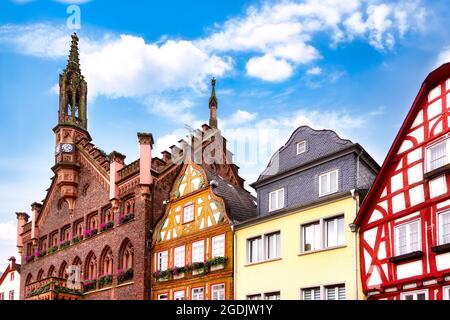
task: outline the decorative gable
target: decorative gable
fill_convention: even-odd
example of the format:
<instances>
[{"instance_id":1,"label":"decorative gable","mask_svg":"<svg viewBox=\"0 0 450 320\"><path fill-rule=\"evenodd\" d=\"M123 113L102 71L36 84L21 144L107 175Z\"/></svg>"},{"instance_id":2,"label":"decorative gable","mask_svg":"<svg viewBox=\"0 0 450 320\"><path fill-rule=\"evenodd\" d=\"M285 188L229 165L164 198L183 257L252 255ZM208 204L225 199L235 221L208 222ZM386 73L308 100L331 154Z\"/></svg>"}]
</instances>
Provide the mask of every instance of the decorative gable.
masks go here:
<instances>
[{"instance_id":1,"label":"decorative gable","mask_svg":"<svg viewBox=\"0 0 450 320\"><path fill-rule=\"evenodd\" d=\"M166 241L181 237L216 225L224 221L226 215L223 200L216 196L210 188L203 189L206 185L206 174L202 168L192 163L187 163L185 167L174 185L172 192L172 199L168 206L166 213L160 222L157 228L157 242ZM193 216L190 220L191 215L193 210Z\"/></svg>"}]
</instances>

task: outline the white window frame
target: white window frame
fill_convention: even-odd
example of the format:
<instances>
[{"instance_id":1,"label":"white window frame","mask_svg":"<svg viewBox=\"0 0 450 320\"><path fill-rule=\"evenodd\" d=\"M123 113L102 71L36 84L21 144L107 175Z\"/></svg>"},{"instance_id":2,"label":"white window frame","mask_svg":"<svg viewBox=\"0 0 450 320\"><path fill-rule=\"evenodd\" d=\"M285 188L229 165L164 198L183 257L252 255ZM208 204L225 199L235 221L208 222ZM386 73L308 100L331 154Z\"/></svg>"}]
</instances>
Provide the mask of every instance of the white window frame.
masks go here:
<instances>
[{"instance_id":1,"label":"white window frame","mask_svg":"<svg viewBox=\"0 0 450 320\"><path fill-rule=\"evenodd\" d=\"M192 222L195 218L195 204L193 203L189 204L188 204L183 207L183 224L186 223ZM189 212L188 219L186 219L186 210L187 208L191 209L191 208L193 209Z\"/></svg>"},{"instance_id":2,"label":"white window frame","mask_svg":"<svg viewBox=\"0 0 450 320\"><path fill-rule=\"evenodd\" d=\"M280 231L276 231L274 232L268 233L264 235L264 241L263 239L264 244L265 252L264 260L270 260L279 259L281 256L281 233ZM276 256L272 257L269 257L269 240L268 242L270 236L275 236L276 246Z\"/></svg>"},{"instance_id":3,"label":"white window frame","mask_svg":"<svg viewBox=\"0 0 450 320\"><path fill-rule=\"evenodd\" d=\"M221 234L211 238L211 248L212 258L219 257L225 257L225 234Z\"/></svg>"},{"instance_id":4,"label":"white window frame","mask_svg":"<svg viewBox=\"0 0 450 320\"><path fill-rule=\"evenodd\" d=\"M246 295L246 300L252 301L263 300L262 295L263 294L249 294L251 295Z\"/></svg>"},{"instance_id":5,"label":"white window frame","mask_svg":"<svg viewBox=\"0 0 450 320\"><path fill-rule=\"evenodd\" d=\"M443 287L443 299L446 300L450 300L450 286L445 286L447 287Z\"/></svg>"},{"instance_id":6,"label":"white window frame","mask_svg":"<svg viewBox=\"0 0 450 320\"><path fill-rule=\"evenodd\" d=\"M324 225L323 223L324 229L323 228L324 241L324 248L332 248L344 245L346 243L345 238L345 216L341 215L342 216L338 216L330 218L324 219ZM334 226L334 230L336 238L336 243L337 244L328 246L328 221L335 221ZM343 243L338 243L339 239L338 230L338 224L337 222L341 219L342 219L344 224L343 233Z\"/></svg>"},{"instance_id":7,"label":"white window frame","mask_svg":"<svg viewBox=\"0 0 450 320\"><path fill-rule=\"evenodd\" d=\"M446 145L446 157L447 159L446 164L450 163L450 140L447 136L446 138L433 143L425 147L425 173L432 172L430 171L436 170L441 167L433 169L430 168L430 153L432 148L438 145L445 143Z\"/></svg>"},{"instance_id":8,"label":"white window frame","mask_svg":"<svg viewBox=\"0 0 450 320\"><path fill-rule=\"evenodd\" d=\"M158 300L165 301L169 299L169 297L168 293L160 293L162 294L158 294ZM162 297L165 296L165 299L161 299L161 297Z\"/></svg>"},{"instance_id":9,"label":"white window frame","mask_svg":"<svg viewBox=\"0 0 450 320\"><path fill-rule=\"evenodd\" d=\"M205 260L205 240L201 240L192 243L192 248L191 259L192 263L199 262L204 262ZM197 248L201 248L201 254L199 257L195 257L196 254L195 251ZM200 245L201 243L201 247Z\"/></svg>"},{"instance_id":10,"label":"white window frame","mask_svg":"<svg viewBox=\"0 0 450 320\"><path fill-rule=\"evenodd\" d=\"M340 299L339 298L339 287L344 287L344 295L345 295L343 300L347 300L347 289L345 285L346 284L341 283L341 284L328 285L324 286L324 294L325 300L331 300L329 299L328 298L328 290L332 289L336 292L334 292L336 299L333 300L342 300Z\"/></svg>"},{"instance_id":11,"label":"white window frame","mask_svg":"<svg viewBox=\"0 0 450 320\"><path fill-rule=\"evenodd\" d=\"M321 297L317 300L323 300L322 291L321 286L313 286L315 287L311 287L303 288L300 290L301 300L310 301L314 301L318 299L315 299L315 295L313 291L311 294L311 299L309 300L305 299L305 291L310 290L319 290L319 297Z\"/></svg>"},{"instance_id":12,"label":"white window frame","mask_svg":"<svg viewBox=\"0 0 450 320\"><path fill-rule=\"evenodd\" d=\"M219 283L221 284L217 284L211 285L211 300L225 300L226 298L226 288L225 283ZM223 299L216 299L215 295L220 294L221 291L223 291ZM218 288L218 287L224 287L219 289Z\"/></svg>"},{"instance_id":13,"label":"white window frame","mask_svg":"<svg viewBox=\"0 0 450 320\"><path fill-rule=\"evenodd\" d=\"M185 290L177 290L179 291L174 291L173 296L173 300L185 300L185 295L186 297ZM178 298L182 297L182 299L180 299ZM180 295L181 293L181 296Z\"/></svg>"},{"instance_id":14,"label":"white window frame","mask_svg":"<svg viewBox=\"0 0 450 320\"><path fill-rule=\"evenodd\" d=\"M260 235L249 238L246 239L247 245L247 264L253 264L268 261L276 260L281 259L281 230L277 230ZM268 240L270 236L274 236L277 235L279 236L274 239L278 239L276 244L277 256L269 258L269 242ZM252 256L252 248L251 243L256 240L257 242L257 254L255 262L251 260Z\"/></svg>"},{"instance_id":15,"label":"white window frame","mask_svg":"<svg viewBox=\"0 0 450 320\"><path fill-rule=\"evenodd\" d=\"M250 264L257 263L263 261L263 237L261 235L250 238L247 239L247 263ZM254 261L253 262L251 258L253 257L252 252L254 252L250 249L252 249L251 243L256 240L257 240L257 251L256 260Z\"/></svg>"},{"instance_id":16,"label":"white window frame","mask_svg":"<svg viewBox=\"0 0 450 320\"><path fill-rule=\"evenodd\" d=\"M307 150L307 144L306 140L302 140L304 141L299 141L296 145L296 154L298 155L306 152Z\"/></svg>"},{"instance_id":17,"label":"white window frame","mask_svg":"<svg viewBox=\"0 0 450 320\"><path fill-rule=\"evenodd\" d=\"M418 300L417 297L420 294L425 294L425 300L429 300L428 291L429 290L419 290L415 291L412 291L401 293L400 298L402 300L406 300L405 297L409 295L413 295L413 300Z\"/></svg>"},{"instance_id":18,"label":"white window frame","mask_svg":"<svg viewBox=\"0 0 450 320\"><path fill-rule=\"evenodd\" d=\"M331 249L338 248L345 246L347 242L345 220L345 214L339 214L328 217L324 217L318 220L314 220L300 225L300 253L308 253ZM344 219L344 226L343 233L344 239L343 243L332 246L327 246L327 221L340 219ZM319 225L319 242L315 248L315 246L309 250L305 250L305 236L306 234L304 229L312 225ZM337 222L335 225L336 231L337 235ZM314 235L314 240L317 237Z\"/></svg>"},{"instance_id":19,"label":"white window frame","mask_svg":"<svg viewBox=\"0 0 450 320\"><path fill-rule=\"evenodd\" d=\"M449 215L450 217L450 210L446 210L444 211L438 212L437 216L439 237L439 245L450 243L450 242L444 242L444 234L442 220L444 219L441 217Z\"/></svg>"},{"instance_id":20,"label":"white window frame","mask_svg":"<svg viewBox=\"0 0 450 320\"><path fill-rule=\"evenodd\" d=\"M263 294L263 300L280 300L281 298L281 291L273 291L271 292L267 292ZM276 299L269 299L267 298L271 296L278 296L278 298Z\"/></svg>"},{"instance_id":21,"label":"white window frame","mask_svg":"<svg viewBox=\"0 0 450 320\"><path fill-rule=\"evenodd\" d=\"M319 197L329 195L338 192L339 188L339 169L335 169L319 175ZM332 173L336 172L336 179L335 190L332 190L330 182L330 178ZM322 179L320 179L324 176L326 176L327 185L328 187L326 192L322 193Z\"/></svg>"},{"instance_id":22,"label":"white window frame","mask_svg":"<svg viewBox=\"0 0 450 320\"><path fill-rule=\"evenodd\" d=\"M394 226L395 246L395 256L397 256L414 252L411 249L410 236L409 238L410 232L410 225L414 223L418 224L418 251L421 251L422 232L421 227L421 219L419 218L404 223L400 223L400 224ZM400 253L399 250L400 250L399 243L399 228L406 225L407 227L407 249L405 253Z\"/></svg>"},{"instance_id":23,"label":"white window frame","mask_svg":"<svg viewBox=\"0 0 450 320\"><path fill-rule=\"evenodd\" d=\"M281 188L270 192L269 195L269 212L279 210L285 207L285 192L284 188ZM272 207L272 194L275 194L275 207ZM282 202L281 201L281 206L278 206L278 205L280 201L280 193L282 194L281 198Z\"/></svg>"},{"instance_id":24,"label":"white window frame","mask_svg":"<svg viewBox=\"0 0 450 320\"><path fill-rule=\"evenodd\" d=\"M186 252L184 244L183 246L179 246L174 249L174 266L177 267L184 267L186 263L185 256L185 252ZM179 256L182 255L182 258Z\"/></svg>"},{"instance_id":25,"label":"white window frame","mask_svg":"<svg viewBox=\"0 0 450 320\"><path fill-rule=\"evenodd\" d=\"M204 300L205 298L205 291L204 287L196 287L191 289L191 300ZM201 290L201 293L195 293L193 292L196 290ZM196 297L197 297L201 294L201 299L195 298Z\"/></svg>"},{"instance_id":26,"label":"white window frame","mask_svg":"<svg viewBox=\"0 0 450 320\"><path fill-rule=\"evenodd\" d=\"M165 251L161 251L157 253L157 271L163 271L168 269L168 252L166 249ZM165 268L162 268L164 260L165 258Z\"/></svg>"}]
</instances>

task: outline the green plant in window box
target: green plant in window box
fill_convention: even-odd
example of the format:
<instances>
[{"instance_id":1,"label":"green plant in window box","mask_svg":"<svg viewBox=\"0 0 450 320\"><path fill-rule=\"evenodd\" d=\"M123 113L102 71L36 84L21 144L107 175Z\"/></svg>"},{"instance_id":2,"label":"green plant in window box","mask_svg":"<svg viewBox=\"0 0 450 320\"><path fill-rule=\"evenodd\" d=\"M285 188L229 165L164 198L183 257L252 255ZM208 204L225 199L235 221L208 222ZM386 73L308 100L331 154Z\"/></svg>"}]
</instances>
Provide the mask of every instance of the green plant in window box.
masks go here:
<instances>
[{"instance_id":1,"label":"green plant in window box","mask_svg":"<svg viewBox=\"0 0 450 320\"><path fill-rule=\"evenodd\" d=\"M210 267L220 265L225 265L227 262L228 261L228 257L216 257L207 261L208 266Z\"/></svg>"}]
</instances>

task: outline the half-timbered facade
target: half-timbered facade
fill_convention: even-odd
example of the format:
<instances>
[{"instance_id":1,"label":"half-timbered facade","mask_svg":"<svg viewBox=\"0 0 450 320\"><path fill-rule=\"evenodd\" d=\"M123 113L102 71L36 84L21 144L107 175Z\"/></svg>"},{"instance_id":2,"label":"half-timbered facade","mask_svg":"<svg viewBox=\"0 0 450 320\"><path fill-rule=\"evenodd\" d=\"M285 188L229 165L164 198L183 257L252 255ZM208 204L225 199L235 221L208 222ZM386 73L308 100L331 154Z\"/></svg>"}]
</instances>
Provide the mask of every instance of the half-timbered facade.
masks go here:
<instances>
[{"instance_id":1,"label":"half-timbered facade","mask_svg":"<svg viewBox=\"0 0 450 320\"><path fill-rule=\"evenodd\" d=\"M450 298L450 145L449 134L450 104L450 64L445 64L429 74L425 80L390 150L379 174L355 221L360 227L359 231L360 235L361 277L364 292L369 299L437 300Z\"/></svg>"},{"instance_id":2,"label":"half-timbered facade","mask_svg":"<svg viewBox=\"0 0 450 320\"><path fill-rule=\"evenodd\" d=\"M228 300L233 298L233 226L236 222L253 217L255 213L256 203L253 197L236 181L229 181L220 176L213 173L205 167L189 161L183 168L173 187L165 214L155 229L153 253L153 298L159 300Z\"/></svg>"}]
</instances>

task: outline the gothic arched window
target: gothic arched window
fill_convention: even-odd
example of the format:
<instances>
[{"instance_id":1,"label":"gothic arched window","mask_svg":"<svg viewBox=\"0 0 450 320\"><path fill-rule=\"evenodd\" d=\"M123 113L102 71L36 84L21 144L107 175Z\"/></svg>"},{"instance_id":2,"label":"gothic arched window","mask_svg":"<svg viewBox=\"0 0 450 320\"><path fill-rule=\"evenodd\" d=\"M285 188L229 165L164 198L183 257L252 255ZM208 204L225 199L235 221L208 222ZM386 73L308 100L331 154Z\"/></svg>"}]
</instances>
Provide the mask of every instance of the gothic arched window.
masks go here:
<instances>
[{"instance_id":1,"label":"gothic arched window","mask_svg":"<svg viewBox=\"0 0 450 320\"><path fill-rule=\"evenodd\" d=\"M132 244L129 239L125 239L122 243L120 250L119 265L119 269L126 271L126 270L133 269L134 267L134 249Z\"/></svg>"},{"instance_id":2,"label":"gothic arched window","mask_svg":"<svg viewBox=\"0 0 450 320\"><path fill-rule=\"evenodd\" d=\"M43 269L40 269L37 276L37 281L39 281L43 279L44 271Z\"/></svg>"},{"instance_id":3,"label":"gothic arched window","mask_svg":"<svg viewBox=\"0 0 450 320\"><path fill-rule=\"evenodd\" d=\"M56 271L54 266L52 265L51 265L48 271L47 276L47 277L51 278L49 277L56 277Z\"/></svg>"},{"instance_id":4,"label":"gothic arched window","mask_svg":"<svg viewBox=\"0 0 450 320\"><path fill-rule=\"evenodd\" d=\"M111 249L109 246L105 247L102 253L101 258L100 265L101 269L100 271L101 275L112 275L113 273L113 254Z\"/></svg>"},{"instance_id":5,"label":"gothic arched window","mask_svg":"<svg viewBox=\"0 0 450 320\"><path fill-rule=\"evenodd\" d=\"M58 276L58 277L66 279L68 278L68 274L67 270L68 266L66 261L63 261L59 269Z\"/></svg>"},{"instance_id":6,"label":"gothic arched window","mask_svg":"<svg viewBox=\"0 0 450 320\"><path fill-rule=\"evenodd\" d=\"M88 256L85 263L85 267L84 278L87 280L92 280L97 278L97 259L94 253L91 251Z\"/></svg>"}]
</instances>

